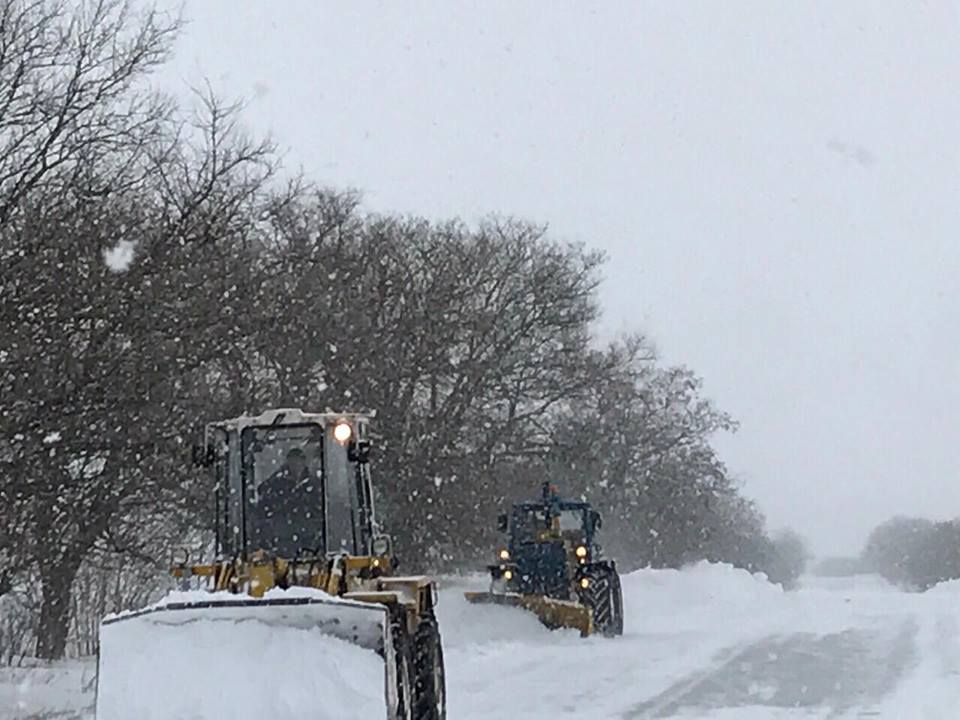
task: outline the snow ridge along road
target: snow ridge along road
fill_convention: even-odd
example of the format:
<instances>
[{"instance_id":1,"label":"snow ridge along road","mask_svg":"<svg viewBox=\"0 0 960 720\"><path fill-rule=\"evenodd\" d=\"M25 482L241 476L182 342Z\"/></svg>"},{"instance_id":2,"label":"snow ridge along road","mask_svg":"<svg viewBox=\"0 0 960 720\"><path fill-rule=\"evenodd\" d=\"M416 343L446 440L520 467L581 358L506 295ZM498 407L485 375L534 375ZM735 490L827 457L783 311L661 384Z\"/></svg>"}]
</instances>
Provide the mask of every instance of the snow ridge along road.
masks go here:
<instances>
[{"instance_id":1,"label":"snow ridge along road","mask_svg":"<svg viewBox=\"0 0 960 720\"><path fill-rule=\"evenodd\" d=\"M623 638L582 638L574 631L548 631L532 615L513 608L469 605L462 597L463 589L484 587L483 577L446 581L439 608L447 664L449 720L556 720L567 717L583 720L636 720L642 718L741 720L812 718L888 718L892 720L953 720L960 717L960 583L949 583L922 594L902 593L872 575L837 579L807 578L799 592L784 592L761 579L727 566L703 564L682 570L643 570L624 576L626 624ZM77 662L63 665L59 687L57 669L0 671L0 720L89 718L93 699Z\"/></svg>"}]
</instances>

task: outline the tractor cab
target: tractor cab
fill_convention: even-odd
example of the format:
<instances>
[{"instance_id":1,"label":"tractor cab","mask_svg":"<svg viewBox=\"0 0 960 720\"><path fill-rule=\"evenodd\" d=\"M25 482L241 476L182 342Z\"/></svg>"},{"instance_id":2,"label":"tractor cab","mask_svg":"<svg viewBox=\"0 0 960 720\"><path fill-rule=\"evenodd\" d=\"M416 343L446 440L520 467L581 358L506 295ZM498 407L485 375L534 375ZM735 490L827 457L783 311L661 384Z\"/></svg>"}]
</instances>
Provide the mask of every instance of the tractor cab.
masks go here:
<instances>
[{"instance_id":1,"label":"tractor cab","mask_svg":"<svg viewBox=\"0 0 960 720\"><path fill-rule=\"evenodd\" d=\"M389 555L389 539L377 531L368 461L370 445L367 434L368 417L360 414L305 413L295 409L274 409L255 416L243 416L207 425L204 445L194 449L198 463L213 467L216 480L216 541L218 557L248 558L257 553L290 559L336 553L354 556Z\"/></svg>"},{"instance_id":2,"label":"tractor cab","mask_svg":"<svg viewBox=\"0 0 960 720\"><path fill-rule=\"evenodd\" d=\"M577 573L577 566L585 565L599 551L595 546L596 531L600 525L599 516L587 502L563 499L552 484L544 483L540 500L515 504L509 515L502 515L499 520L500 530L507 533L507 547L499 552L500 562L497 567L504 582L524 594L540 594L562 600L569 599L573 591L568 580L569 576Z\"/></svg>"},{"instance_id":3,"label":"tractor cab","mask_svg":"<svg viewBox=\"0 0 960 720\"><path fill-rule=\"evenodd\" d=\"M591 509L590 503L562 499L553 485L545 484L543 488L543 497L541 502L525 502L514 505L510 515L501 515L500 520L501 532L509 532L510 545L539 542L574 541L588 546L594 543L597 531L601 525L599 513Z\"/></svg>"}]
</instances>

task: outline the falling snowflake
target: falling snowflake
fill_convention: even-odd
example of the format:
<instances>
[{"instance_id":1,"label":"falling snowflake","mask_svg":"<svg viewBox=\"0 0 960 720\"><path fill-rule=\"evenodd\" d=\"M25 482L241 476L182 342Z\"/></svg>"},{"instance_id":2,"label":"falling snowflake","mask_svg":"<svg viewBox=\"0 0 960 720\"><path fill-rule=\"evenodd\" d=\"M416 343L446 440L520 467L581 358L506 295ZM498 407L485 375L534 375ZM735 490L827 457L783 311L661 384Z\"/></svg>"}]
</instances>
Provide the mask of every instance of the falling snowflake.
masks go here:
<instances>
[{"instance_id":1,"label":"falling snowflake","mask_svg":"<svg viewBox=\"0 0 960 720\"><path fill-rule=\"evenodd\" d=\"M126 240L121 240L114 247L103 252L104 261L111 270L118 273L126 271L132 263L134 255L134 243Z\"/></svg>"}]
</instances>

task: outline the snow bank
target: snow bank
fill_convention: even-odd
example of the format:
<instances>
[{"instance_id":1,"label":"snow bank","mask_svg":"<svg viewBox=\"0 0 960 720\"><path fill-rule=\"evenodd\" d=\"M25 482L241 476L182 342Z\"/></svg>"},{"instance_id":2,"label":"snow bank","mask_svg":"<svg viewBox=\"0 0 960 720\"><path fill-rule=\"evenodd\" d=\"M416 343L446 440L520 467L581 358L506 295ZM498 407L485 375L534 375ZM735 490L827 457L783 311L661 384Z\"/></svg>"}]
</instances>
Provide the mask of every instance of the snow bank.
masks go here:
<instances>
[{"instance_id":1,"label":"snow bank","mask_svg":"<svg viewBox=\"0 0 960 720\"><path fill-rule=\"evenodd\" d=\"M945 596L960 597L960 578L939 583L928 590L925 594L929 596Z\"/></svg>"},{"instance_id":2,"label":"snow bank","mask_svg":"<svg viewBox=\"0 0 960 720\"><path fill-rule=\"evenodd\" d=\"M901 592L898 588L878 574L869 573L835 577L808 575L801 578L799 592L861 593L869 592L888 593L894 593Z\"/></svg>"},{"instance_id":3,"label":"snow bank","mask_svg":"<svg viewBox=\"0 0 960 720\"><path fill-rule=\"evenodd\" d=\"M339 617L343 610L329 611L330 606L254 607L249 609L218 608L186 611L173 610L124 617L101 628L101 657L97 704L97 720L181 720L197 718L225 718L251 720L269 717L320 720L364 720L385 717L385 665L379 654L318 630L331 618L319 616L324 613ZM236 601L238 596L223 593L173 592L149 609L156 610L173 604L198 601L217 603ZM332 600L327 594L305 589L270 592L265 599L298 598ZM384 612L368 606L364 611L374 621Z\"/></svg>"},{"instance_id":4,"label":"snow bank","mask_svg":"<svg viewBox=\"0 0 960 720\"><path fill-rule=\"evenodd\" d=\"M626 593L654 591L666 599L681 593L691 603L699 604L711 602L719 598L730 600L749 601L780 596L783 592L779 585L771 584L763 573L752 573L728 564L703 561L678 569L641 569L624 575L622 581Z\"/></svg>"},{"instance_id":5,"label":"snow bank","mask_svg":"<svg viewBox=\"0 0 960 720\"><path fill-rule=\"evenodd\" d=\"M727 622L741 618L749 620L782 604L784 594L780 586L769 583L763 574L753 574L726 564L702 562L679 570L665 569L643 569L624 575L622 581L624 594L626 627L644 631L651 630L699 628L704 624L715 625L718 621Z\"/></svg>"}]
</instances>

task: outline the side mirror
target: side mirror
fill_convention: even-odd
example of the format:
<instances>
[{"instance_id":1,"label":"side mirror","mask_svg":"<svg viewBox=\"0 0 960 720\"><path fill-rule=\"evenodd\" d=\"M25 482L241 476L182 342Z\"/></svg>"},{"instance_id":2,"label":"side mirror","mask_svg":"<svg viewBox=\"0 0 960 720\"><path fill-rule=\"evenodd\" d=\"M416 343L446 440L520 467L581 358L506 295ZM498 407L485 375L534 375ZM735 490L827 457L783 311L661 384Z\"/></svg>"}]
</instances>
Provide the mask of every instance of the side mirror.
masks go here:
<instances>
[{"instance_id":1,"label":"side mirror","mask_svg":"<svg viewBox=\"0 0 960 720\"><path fill-rule=\"evenodd\" d=\"M206 467L213 465L215 457L213 448L211 446L199 444L195 444L192 448L192 461L195 466Z\"/></svg>"},{"instance_id":2,"label":"side mirror","mask_svg":"<svg viewBox=\"0 0 960 720\"><path fill-rule=\"evenodd\" d=\"M591 518L594 531L599 530L602 526L602 521L599 512L595 511L591 511Z\"/></svg>"},{"instance_id":3,"label":"side mirror","mask_svg":"<svg viewBox=\"0 0 960 720\"><path fill-rule=\"evenodd\" d=\"M498 523L498 531L506 533L508 530L508 516L505 512L498 515L497 523Z\"/></svg>"},{"instance_id":4,"label":"side mirror","mask_svg":"<svg viewBox=\"0 0 960 720\"><path fill-rule=\"evenodd\" d=\"M392 540L390 536L385 534L374 536L371 542L371 555L378 557L385 557L392 556Z\"/></svg>"},{"instance_id":5,"label":"side mirror","mask_svg":"<svg viewBox=\"0 0 960 720\"><path fill-rule=\"evenodd\" d=\"M368 463L371 449L371 442L368 440L358 440L350 443L348 447L348 461L360 464L364 464Z\"/></svg>"}]
</instances>

